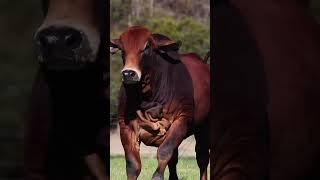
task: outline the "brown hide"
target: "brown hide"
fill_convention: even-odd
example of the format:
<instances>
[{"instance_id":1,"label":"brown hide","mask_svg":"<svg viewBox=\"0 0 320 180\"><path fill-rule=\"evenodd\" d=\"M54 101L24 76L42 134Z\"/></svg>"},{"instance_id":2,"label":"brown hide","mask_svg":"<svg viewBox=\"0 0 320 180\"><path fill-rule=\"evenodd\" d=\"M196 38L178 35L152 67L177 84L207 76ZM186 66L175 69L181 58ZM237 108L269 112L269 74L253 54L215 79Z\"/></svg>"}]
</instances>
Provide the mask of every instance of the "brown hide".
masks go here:
<instances>
[{"instance_id":1,"label":"brown hide","mask_svg":"<svg viewBox=\"0 0 320 180\"><path fill-rule=\"evenodd\" d=\"M214 10L214 14L213 18L214 26L213 44L214 50L212 67L213 85L211 97L212 101L212 111L213 111L210 129L211 138L211 179L217 180L260 179L262 180L267 179L268 171L268 129L266 109L266 88L263 70L262 60L257 49L253 38L248 30L244 19L240 16L238 11L233 7L221 2Z\"/></svg>"},{"instance_id":2,"label":"brown hide","mask_svg":"<svg viewBox=\"0 0 320 180\"><path fill-rule=\"evenodd\" d=\"M268 98L266 108L269 125L265 125L269 132L269 143L256 135L258 142L269 146L270 153L253 160L249 156L240 161L238 171L230 172L229 179L253 179L261 179L266 178L274 180L289 180L319 179L319 173L320 145L319 140L320 134L318 129L320 115L317 107L320 100L319 92L320 88L320 65L319 61L320 55L320 35L318 25L306 7L309 1L282 0L278 1L255 0L247 0L243 1L231 0L231 6L223 8L227 5L216 7L215 14L217 30L215 35L220 39L217 46L216 70L220 61L228 60L228 53L238 52L239 47L253 45L258 49L249 52L259 52L260 57L241 56L241 63L248 67L243 70L248 72L250 67L259 61L263 62L267 94L261 95ZM237 32L242 28L250 36L235 36L231 37L226 32ZM256 149L248 148L242 154L243 158L248 153L257 153ZM238 47L228 48L222 44L242 44ZM260 72L247 77L245 81L252 81ZM233 144L231 139L225 139L226 144ZM229 63L229 70L225 69L226 73L233 73ZM244 117L239 115L238 117L233 117L234 121ZM213 167L213 174L218 171L218 167ZM221 99L228 99L228 96L220 96ZM216 76L223 72L214 71ZM217 101L218 95L217 91L214 95ZM248 130L248 126L238 126ZM223 166L231 166L231 161ZM234 123L229 123L228 128L232 127ZM252 90L242 91L242 93L247 93ZM215 84L218 90L218 80ZM259 80L257 85L264 81ZM257 146L254 142L249 144ZM260 170L253 166L260 167ZM222 43L223 39L227 43ZM221 107L217 105L215 109ZM260 173L261 169L265 173ZM236 152L232 149L231 153ZM230 91L229 87L226 91Z\"/></svg>"},{"instance_id":3,"label":"brown hide","mask_svg":"<svg viewBox=\"0 0 320 180\"><path fill-rule=\"evenodd\" d=\"M306 8L301 7L300 3L295 1L279 1L271 3L270 1L247 1L232 1L235 6L238 7L242 15L246 17L249 26L256 40L259 49L264 58L264 62L270 97L268 106L270 134L270 148L271 152L270 167L270 179L319 179L318 171L320 155L320 145L319 140L320 134L318 128L320 115L317 107L320 100L320 65L319 61L320 57L320 35L318 25L314 19L310 15Z\"/></svg>"},{"instance_id":4,"label":"brown hide","mask_svg":"<svg viewBox=\"0 0 320 180\"><path fill-rule=\"evenodd\" d=\"M193 89L195 108L195 114L194 119L195 117L196 124L200 123L206 119L208 115L210 108L210 98L203 98L210 94L210 72L207 64L204 64L202 60L198 55L191 53L189 54L181 54L180 57L182 62L186 67L191 77L193 85Z\"/></svg>"}]
</instances>

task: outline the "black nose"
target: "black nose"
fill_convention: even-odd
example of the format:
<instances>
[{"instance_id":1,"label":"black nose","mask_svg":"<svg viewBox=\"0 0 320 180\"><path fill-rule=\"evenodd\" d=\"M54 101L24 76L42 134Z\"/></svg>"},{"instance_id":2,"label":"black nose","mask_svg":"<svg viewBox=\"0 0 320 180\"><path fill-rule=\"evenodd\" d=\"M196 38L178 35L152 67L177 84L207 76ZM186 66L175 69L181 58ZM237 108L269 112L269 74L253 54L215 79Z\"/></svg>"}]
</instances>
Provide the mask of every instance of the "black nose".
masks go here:
<instances>
[{"instance_id":1,"label":"black nose","mask_svg":"<svg viewBox=\"0 0 320 180\"><path fill-rule=\"evenodd\" d=\"M126 70L122 71L123 82L124 81L126 83L134 83L139 81L139 79L138 75L135 71L131 70Z\"/></svg>"},{"instance_id":2,"label":"black nose","mask_svg":"<svg viewBox=\"0 0 320 180\"><path fill-rule=\"evenodd\" d=\"M136 76L136 72L135 72L132 70L124 70L122 73L123 77L126 79L132 78Z\"/></svg>"},{"instance_id":3,"label":"black nose","mask_svg":"<svg viewBox=\"0 0 320 180\"><path fill-rule=\"evenodd\" d=\"M63 51L76 49L80 47L83 39L82 36L81 32L72 28L65 27L61 28L50 27L42 30L37 34L36 39L37 43L40 47L42 51L46 51L47 52L59 50L59 51L63 50L65 50Z\"/></svg>"}]
</instances>

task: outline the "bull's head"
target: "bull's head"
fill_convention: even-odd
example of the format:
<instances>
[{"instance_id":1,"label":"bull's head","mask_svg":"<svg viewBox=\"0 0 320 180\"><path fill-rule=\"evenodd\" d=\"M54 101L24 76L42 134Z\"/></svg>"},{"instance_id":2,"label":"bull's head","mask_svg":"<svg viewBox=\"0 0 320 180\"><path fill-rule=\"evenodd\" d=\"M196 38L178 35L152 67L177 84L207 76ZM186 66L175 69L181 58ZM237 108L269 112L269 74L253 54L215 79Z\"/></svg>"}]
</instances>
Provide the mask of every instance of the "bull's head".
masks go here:
<instances>
[{"instance_id":1,"label":"bull's head","mask_svg":"<svg viewBox=\"0 0 320 180\"><path fill-rule=\"evenodd\" d=\"M178 53L170 54L171 51L177 51L181 45L180 42L175 42L171 40L165 36L158 34L153 34L147 29L143 27L137 26L131 27L121 35L119 39L113 39L110 44L110 53L113 54L120 50L121 50L122 54L123 64L123 68L121 72L123 82L127 84L132 84L136 83L140 81L143 73L143 68L146 63L149 63L145 61L150 60L151 54L155 52L166 56L170 59L174 61L180 59L174 55Z\"/></svg>"},{"instance_id":2,"label":"bull's head","mask_svg":"<svg viewBox=\"0 0 320 180\"><path fill-rule=\"evenodd\" d=\"M100 32L99 25L100 13L99 8L100 0L47 0L47 14L42 24L34 35L38 55L40 63L44 64L49 69L61 70L64 69L77 69L85 64L95 62L100 43Z\"/></svg>"}]
</instances>

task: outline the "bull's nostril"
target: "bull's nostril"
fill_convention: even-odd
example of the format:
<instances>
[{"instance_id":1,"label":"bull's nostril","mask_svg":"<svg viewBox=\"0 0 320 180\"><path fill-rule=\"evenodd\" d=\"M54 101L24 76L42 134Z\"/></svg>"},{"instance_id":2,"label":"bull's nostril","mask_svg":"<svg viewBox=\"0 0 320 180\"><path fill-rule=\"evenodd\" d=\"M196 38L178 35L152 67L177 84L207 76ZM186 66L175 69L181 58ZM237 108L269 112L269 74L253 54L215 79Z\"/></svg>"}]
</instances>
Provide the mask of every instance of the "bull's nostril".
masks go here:
<instances>
[{"instance_id":1,"label":"bull's nostril","mask_svg":"<svg viewBox=\"0 0 320 180\"><path fill-rule=\"evenodd\" d=\"M44 33L38 35L40 36L37 37L38 45L39 45L43 48L49 48L57 43L57 37L53 35L43 34Z\"/></svg>"},{"instance_id":2,"label":"bull's nostril","mask_svg":"<svg viewBox=\"0 0 320 180\"><path fill-rule=\"evenodd\" d=\"M134 77L135 76L135 72L131 71L129 73L131 77Z\"/></svg>"},{"instance_id":3,"label":"bull's nostril","mask_svg":"<svg viewBox=\"0 0 320 180\"><path fill-rule=\"evenodd\" d=\"M69 48L76 48L80 47L82 41L82 37L80 33L81 32L75 31L74 32L70 32L72 33L66 35L64 39L65 42L65 46Z\"/></svg>"},{"instance_id":4,"label":"bull's nostril","mask_svg":"<svg viewBox=\"0 0 320 180\"><path fill-rule=\"evenodd\" d=\"M72 50L80 47L83 40L83 37L80 31L77 30L72 28L68 28L64 27L65 28L58 28L50 27L40 31L37 36L37 42L40 47L45 48L44 50L50 48L48 49L65 50Z\"/></svg>"},{"instance_id":5,"label":"bull's nostril","mask_svg":"<svg viewBox=\"0 0 320 180\"><path fill-rule=\"evenodd\" d=\"M42 36L41 38L40 36L38 41L40 46L45 47L49 46L48 45L48 42L46 38Z\"/></svg>"},{"instance_id":6,"label":"bull's nostril","mask_svg":"<svg viewBox=\"0 0 320 180\"><path fill-rule=\"evenodd\" d=\"M127 77L129 73L127 72L123 72L123 76L126 77Z\"/></svg>"}]
</instances>

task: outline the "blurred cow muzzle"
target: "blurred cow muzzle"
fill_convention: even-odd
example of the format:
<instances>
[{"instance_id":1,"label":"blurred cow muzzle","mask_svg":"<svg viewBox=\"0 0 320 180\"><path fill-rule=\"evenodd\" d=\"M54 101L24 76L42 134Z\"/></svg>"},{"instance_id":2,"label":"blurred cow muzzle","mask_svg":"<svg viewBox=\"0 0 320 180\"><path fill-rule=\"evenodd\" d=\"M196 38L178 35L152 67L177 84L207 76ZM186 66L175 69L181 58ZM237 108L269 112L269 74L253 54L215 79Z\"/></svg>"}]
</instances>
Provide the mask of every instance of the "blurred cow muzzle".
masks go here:
<instances>
[{"instance_id":1,"label":"blurred cow muzzle","mask_svg":"<svg viewBox=\"0 0 320 180\"><path fill-rule=\"evenodd\" d=\"M139 82L140 80L139 73L133 70L129 69L126 69L122 70L122 79L125 84L134 84Z\"/></svg>"},{"instance_id":2,"label":"blurred cow muzzle","mask_svg":"<svg viewBox=\"0 0 320 180\"><path fill-rule=\"evenodd\" d=\"M63 70L78 69L83 67L83 66L94 58L93 51L90 47L89 41L87 36L81 31L71 27L62 26L62 27L49 26L49 27L42 29L35 34L35 40L38 57L40 63L46 66L46 68L53 70Z\"/></svg>"},{"instance_id":3,"label":"blurred cow muzzle","mask_svg":"<svg viewBox=\"0 0 320 180\"><path fill-rule=\"evenodd\" d=\"M51 49L54 50L66 49L72 51L77 49L81 47L82 40L83 38L81 32L71 28L58 28L60 29L53 28L49 28L40 32L37 39L39 44L44 51L49 52L50 52Z\"/></svg>"}]
</instances>

